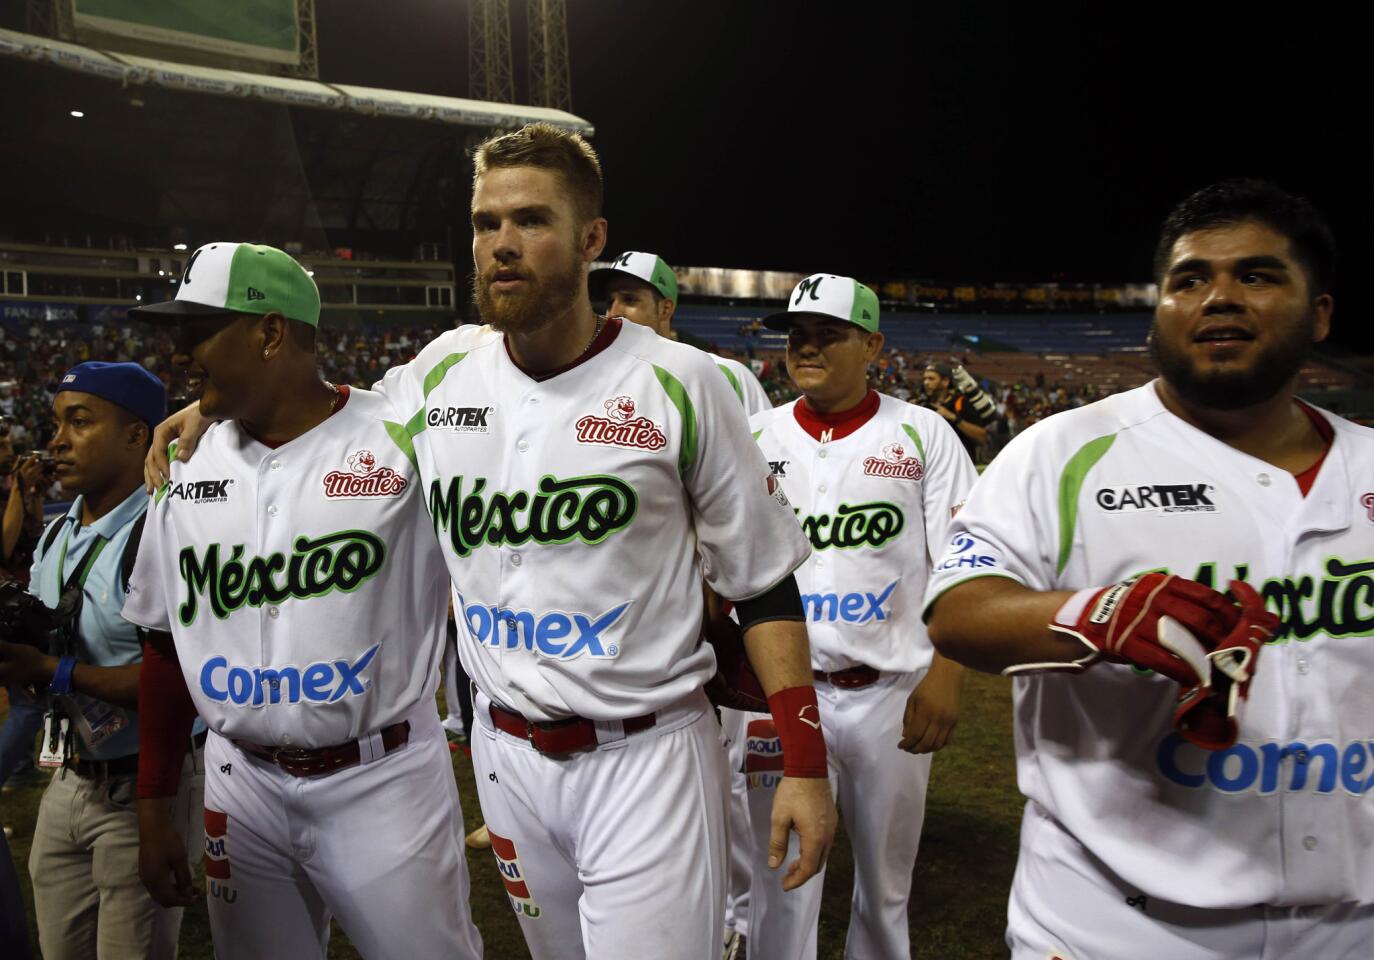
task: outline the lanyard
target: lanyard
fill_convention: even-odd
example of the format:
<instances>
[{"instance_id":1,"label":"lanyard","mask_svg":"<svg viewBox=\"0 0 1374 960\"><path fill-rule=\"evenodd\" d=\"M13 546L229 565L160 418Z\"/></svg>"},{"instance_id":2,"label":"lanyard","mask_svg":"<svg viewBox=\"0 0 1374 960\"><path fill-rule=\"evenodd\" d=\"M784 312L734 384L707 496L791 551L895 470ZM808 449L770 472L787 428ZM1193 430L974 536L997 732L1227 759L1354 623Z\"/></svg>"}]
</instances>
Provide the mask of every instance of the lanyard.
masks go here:
<instances>
[{"instance_id":1,"label":"lanyard","mask_svg":"<svg viewBox=\"0 0 1374 960\"><path fill-rule=\"evenodd\" d=\"M86 552L81 562L70 578L66 579L62 585L62 595L74 587L83 588L95 561L108 543L108 538L98 534L96 540ZM72 529L68 528L67 534L63 541L59 558L58 569L59 580L61 581Z\"/></svg>"}]
</instances>

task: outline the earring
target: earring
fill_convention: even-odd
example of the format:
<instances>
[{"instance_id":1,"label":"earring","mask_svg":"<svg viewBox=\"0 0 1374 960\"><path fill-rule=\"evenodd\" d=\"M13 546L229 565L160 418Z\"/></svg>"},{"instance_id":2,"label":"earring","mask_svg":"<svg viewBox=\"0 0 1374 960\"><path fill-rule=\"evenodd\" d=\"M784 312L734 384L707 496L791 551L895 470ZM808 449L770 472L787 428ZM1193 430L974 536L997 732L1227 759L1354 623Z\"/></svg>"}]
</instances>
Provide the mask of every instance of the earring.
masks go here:
<instances>
[{"instance_id":1,"label":"earring","mask_svg":"<svg viewBox=\"0 0 1374 960\"><path fill-rule=\"evenodd\" d=\"M264 360L269 359L269 351L265 349L263 352L263 358Z\"/></svg>"}]
</instances>

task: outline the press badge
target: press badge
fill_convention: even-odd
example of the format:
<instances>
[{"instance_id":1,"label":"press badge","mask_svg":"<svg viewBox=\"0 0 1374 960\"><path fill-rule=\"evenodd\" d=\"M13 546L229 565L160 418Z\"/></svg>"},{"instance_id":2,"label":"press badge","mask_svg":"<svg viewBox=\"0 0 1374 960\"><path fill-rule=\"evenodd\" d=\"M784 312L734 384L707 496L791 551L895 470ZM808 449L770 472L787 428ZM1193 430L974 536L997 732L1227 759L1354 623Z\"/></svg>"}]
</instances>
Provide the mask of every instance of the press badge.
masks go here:
<instances>
[{"instance_id":1,"label":"press badge","mask_svg":"<svg viewBox=\"0 0 1374 960\"><path fill-rule=\"evenodd\" d=\"M63 698L64 705L76 725L76 730L87 747L94 748L114 734L126 728L129 724L127 714L117 707L81 694L72 694Z\"/></svg>"},{"instance_id":2,"label":"press badge","mask_svg":"<svg viewBox=\"0 0 1374 960\"><path fill-rule=\"evenodd\" d=\"M69 751L70 721L67 716L58 716L49 710L43 717L43 735L38 765L43 768L61 768Z\"/></svg>"}]
</instances>

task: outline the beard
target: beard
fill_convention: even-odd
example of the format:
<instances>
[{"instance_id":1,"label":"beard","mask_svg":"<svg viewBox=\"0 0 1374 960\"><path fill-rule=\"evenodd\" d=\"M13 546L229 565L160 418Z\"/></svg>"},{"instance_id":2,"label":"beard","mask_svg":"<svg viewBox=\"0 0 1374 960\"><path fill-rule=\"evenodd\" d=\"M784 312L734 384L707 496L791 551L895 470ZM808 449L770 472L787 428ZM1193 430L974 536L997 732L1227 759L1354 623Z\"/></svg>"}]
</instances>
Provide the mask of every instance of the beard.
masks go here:
<instances>
[{"instance_id":1,"label":"beard","mask_svg":"<svg viewBox=\"0 0 1374 960\"><path fill-rule=\"evenodd\" d=\"M1157 319L1152 322L1148 343L1149 354L1161 376L1181 398L1192 405L1219 410L1235 410L1257 405L1272 398L1287 386L1304 365L1312 348L1315 317L1310 311L1288 334L1262 351L1248 369L1215 369L1200 373L1189 355L1186 346L1178 347L1159 334Z\"/></svg>"},{"instance_id":2,"label":"beard","mask_svg":"<svg viewBox=\"0 0 1374 960\"><path fill-rule=\"evenodd\" d=\"M522 290L511 293L496 293L491 289L495 273L506 265L496 264L474 279L473 299L483 322L505 334L528 334L538 331L571 309L582 287L584 279L581 261L575 256L569 258L567 267L540 278L525 271L523 267L516 267L527 280Z\"/></svg>"}]
</instances>

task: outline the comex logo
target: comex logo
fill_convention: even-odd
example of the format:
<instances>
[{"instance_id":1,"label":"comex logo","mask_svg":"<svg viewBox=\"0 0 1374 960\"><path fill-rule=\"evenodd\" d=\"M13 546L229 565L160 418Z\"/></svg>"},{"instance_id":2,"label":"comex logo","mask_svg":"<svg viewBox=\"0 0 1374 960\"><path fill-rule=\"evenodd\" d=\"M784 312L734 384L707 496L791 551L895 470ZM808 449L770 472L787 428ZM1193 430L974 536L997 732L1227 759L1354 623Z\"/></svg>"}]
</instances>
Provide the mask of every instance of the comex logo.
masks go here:
<instances>
[{"instance_id":1,"label":"comex logo","mask_svg":"<svg viewBox=\"0 0 1374 960\"><path fill-rule=\"evenodd\" d=\"M832 593L803 594L802 601L807 618L812 621L842 622L857 624L886 621L891 614L886 605L899 581L895 580L877 593L859 591L843 595Z\"/></svg>"},{"instance_id":2,"label":"comex logo","mask_svg":"<svg viewBox=\"0 0 1374 960\"><path fill-rule=\"evenodd\" d=\"M541 615L528 611L510 610L497 605L469 604L459 595L463 618L472 636L478 643L508 650L523 649L541 656L564 661L574 659L584 654L594 658L616 658L621 650L616 642L603 643L603 636L620 618L632 603L627 601L595 617L583 613L555 611Z\"/></svg>"},{"instance_id":3,"label":"comex logo","mask_svg":"<svg viewBox=\"0 0 1374 960\"><path fill-rule=\"evenodd\" d=\"M322 660L304 666L259 667L229 666L225 656L214 656L204 662L200 674L200 686L203 693L214 702L253 707L304 702L314 704L335 703L347 696L362 696L370 685L363 682L361 675L379 650L381 644L375 644L352 662L346 659Z\"/></svg>"},{"instance_id":4,"label":"comex logo","mask_svg":"<svg viewBox=\"0 0 1374 960\"><path fill-rule=\"evenodd\" d=\"M1160 742L1156 755L1157 770L1165 779L1178 786L1194 789L1210 788L1224 794L1256 793L1267 796L1281 790L1329 795L1340 788L1352 796L1362 796L1374 789L1374 742L1354 741L1342 745L1328 741L1309 743L1301 741L1260 743L1255 745L1238 743L1225 750L1210 752L1191 746L1178 734L1169 734Z\"/></svg>"}]
</instances>

